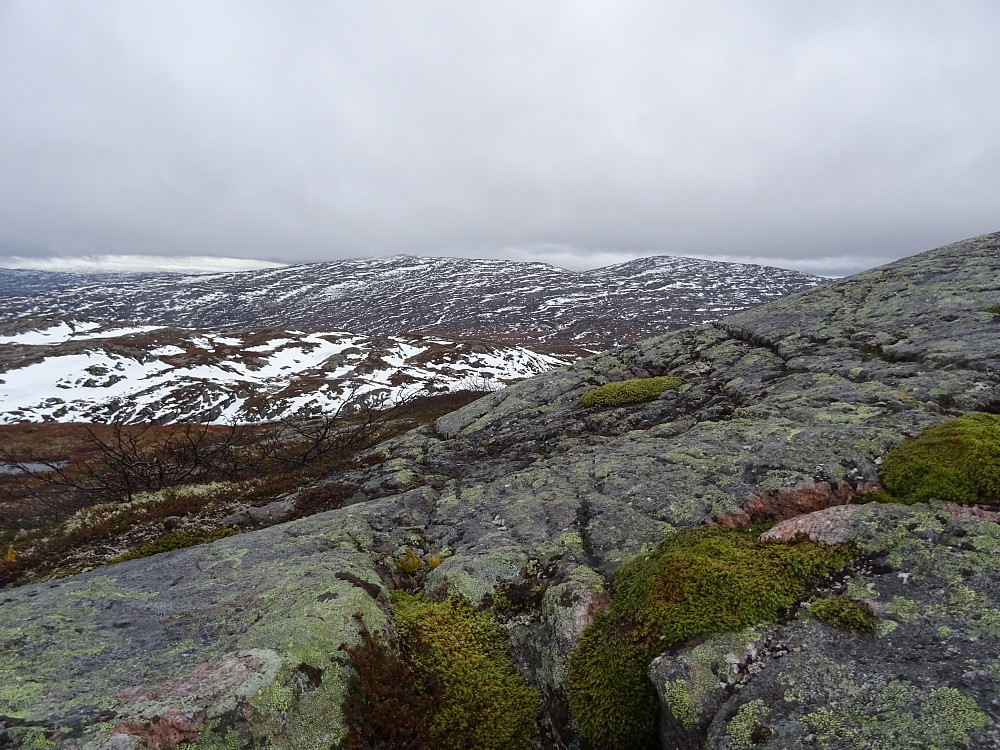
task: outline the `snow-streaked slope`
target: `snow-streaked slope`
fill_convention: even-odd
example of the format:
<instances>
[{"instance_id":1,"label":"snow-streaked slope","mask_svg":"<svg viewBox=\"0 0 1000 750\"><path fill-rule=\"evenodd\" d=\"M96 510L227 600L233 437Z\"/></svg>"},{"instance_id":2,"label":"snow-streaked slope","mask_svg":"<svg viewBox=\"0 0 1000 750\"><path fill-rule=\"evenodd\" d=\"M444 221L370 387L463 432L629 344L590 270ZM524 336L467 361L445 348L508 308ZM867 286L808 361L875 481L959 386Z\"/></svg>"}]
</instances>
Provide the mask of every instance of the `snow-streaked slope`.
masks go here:
<instances>
[{"instance_id":1,"label":"snow-streaked slope","mask_svg":"<svg viewBox=\"0 0 1000 750\"><path fill-rule=\"evenodd\" d=\"M389 258L338 261L244 272L200 275L145 274L140 278L109 278L46 289L45 280L30 277L6 278L0 270L0 316L10 319L20 315L51 315L216 329L273 326L325 327L374 335L393 335L415 332L515 341L561 341L605 347L712 320L821 283L823 279L784 269L665 256L645 258L580 274L541 263L396 256Z\"/></svg>"},{"instance_id":2,"label":"snow-streaked slope","mask_svg":"<svg viewBox=\"0 0 1000 750\"><path fill-rule=\"evenodd\" d=\"M304 332L272 329L223 334L211 331L145 326L130 329L87 321L52 321L33 327L24 324L0 337L0 424L22 421L157 421L252 422L276 420L297 413L332 413L346 400L369 394L391 401L420 392L432 393L500 386L572 361L575 354L555 355L522 347L424 337L373 337L340 332Z\"/></svg>"}]
</instances>

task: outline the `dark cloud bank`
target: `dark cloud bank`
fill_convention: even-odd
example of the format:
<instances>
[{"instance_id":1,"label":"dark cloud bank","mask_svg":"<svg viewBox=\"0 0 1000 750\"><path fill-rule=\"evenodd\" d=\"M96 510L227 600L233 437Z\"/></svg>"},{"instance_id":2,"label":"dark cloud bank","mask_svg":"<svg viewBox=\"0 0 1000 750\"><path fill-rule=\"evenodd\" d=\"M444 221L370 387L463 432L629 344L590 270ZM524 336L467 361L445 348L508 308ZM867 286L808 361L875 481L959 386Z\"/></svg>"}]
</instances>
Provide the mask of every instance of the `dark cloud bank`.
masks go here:
<instances>
[{"instance_id":1,"label":"dark cloud bank","mask_svg":"<svg viewBox=\"0 0 1000 750\"><path fill-rule=\"evenodd\" d=\"M538 259L573 268L591 267L646 254L668 253L770 263L822 273L844 274L957 239L1000 229L1000 44L1000 4L993 2L631 2L284 2L172 0L168 2L9 0L0 10L0 255L162 254L231 256L289 262L399 253Z\"/></svg>"}]
</instances>

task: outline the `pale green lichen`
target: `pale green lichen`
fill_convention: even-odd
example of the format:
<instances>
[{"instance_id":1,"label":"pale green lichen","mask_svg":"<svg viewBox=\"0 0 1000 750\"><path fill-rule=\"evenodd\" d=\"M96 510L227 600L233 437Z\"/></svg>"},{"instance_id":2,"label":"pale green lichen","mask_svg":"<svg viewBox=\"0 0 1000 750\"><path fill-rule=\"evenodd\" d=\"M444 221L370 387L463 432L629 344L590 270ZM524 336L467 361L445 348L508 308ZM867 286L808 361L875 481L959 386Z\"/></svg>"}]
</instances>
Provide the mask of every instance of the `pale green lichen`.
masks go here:
<instances>
[{"instance_id":1,"label":"pale green lichen","mask_svg":"<svg viewBox=\"0 0 1000 750\"><path fill-rule=\"evenodd\" d=\"M5 670L0 672L0 715L18 719L24 719L29 717L29 710L44 693L44 686L40 683L30 680L26 680Z\"/></svg>"},{"instance_id":2,"label":"pale green lichen","mask_svg":"<svg viewBox=\"0 0 1000 750\"><path fill-rule=\"evenodd\" d=\"M661 692L665 703L673 717L677 721L688 731L696 729L699 723L697 716L691 711L691 695L684 680L666 681Z\"/></svg>"},{"instance_id":3,"label":"pale green lichen","mask_svg":"<svg viewBox=\"0 0 1000 750\"><path fill-rule=\"evenodd\" d=\"M905 747L919 747L937 750L968 746L970 742L969 732L984 726L987 718L973 699L950 687L938 687L922 699L916 686L895 679L880 689L866 687L853 695L803 716L802 721L814 733L820 745L841 744L854 750L892 750Z\"/></svg>"},{"instance_id":4,"label":"pale green lichen","mask_svg":"<svg viewBox=\"0 0 1000 750\"><path fill-rule=\"evenodd\" d=\"M592 569L586 566L577 566L570 574L571 581L583 584L600 594L604 592L604 578L598 573Z\"/></svg>"},{"instance_id":5,"label":"pale green lichen","mask_svg":"<svg viewBox=\"0 0 1000 750\"><path fill-rule=\"evenodd\" d=\"M846 592L846 596L854 599L863 600L873 600L878 598L879 594L875 587L874 579L860 576L849 581Z\"/></svg>"},{"instance_id":6,"label":"pale green lichen","mask_svg":"<svg viewBox=\"0 0 1000 750\"><path fill-rule=\"evenodd\" d=\"M90 579L84 586L68 592L72 596L97 599L104 598L113 598L132 599L145 601L155 598L160 593L156 591L148 592L135 591L119 586L117 579L109 576L99 576Z\"/></svg>"},{"instance_id":7,"label":"pale green lichen","mask_svg":"<svg viewBox=\"0 0 1000 750\"><path fill-rule=\"evenodd\" d=\"M730 738L730 750L750 750L755 743L753 737L754 731L770 713L770 709L764 705L762 700L756 699L741 706L727 727L727 733Z\"/></svg>"},{"instance_id":8,"label":"pale green lichen","mask_svg":"<svg viewBox=\"0 0 1000 750\"><path fill-rule=\"evenodd\" d=\"M899 624L896 621L888 619L880 619L875 630L875 635L880 638L885 636L891 633L898 628Z\"/></svg>"},{"instance_id":9,"label":"pale green lichen","mask_svg":"<svg viewBox=\"0 0 1000 750\"><path fill-rule=\"evenodd\" d=\"M455 555L447 559L429 573L424 585L425 591L432 591L446 585L449 593L460 596L474 606L478 607L488 595L492 595L497 585L501 583L514 580L531 559L525 553L518 552L493 552L476 555Z\"/></svg>"},{"instance_id":10,"label":"pale green lichen","mask_svg":"<svg viewBox=\"0 0 1000 750\"><path fill-rule=\"evenodd\" d=\"M887 611L891 614L895 615L904 622L912 621L918 617L918 604L913 600L897 596L893 598L892 603Z\"/></svg>"},{"instance_id":11,"label":"pale green lichen","mask_svg":"<svg viewBox=\"0 0 1000 750\"><path fill-rule=\"evenodd\" d=\"M732 664L744 661L746 653L762 636L757 628L749 627L739 632L710 636L681 657L687 668L686 679L666 682L664 697L674 716L690 732L699 725L698 716L703 713L705 706L716 705L725 698L725 686L730 678Z\"/></svg>"}]
</instances>

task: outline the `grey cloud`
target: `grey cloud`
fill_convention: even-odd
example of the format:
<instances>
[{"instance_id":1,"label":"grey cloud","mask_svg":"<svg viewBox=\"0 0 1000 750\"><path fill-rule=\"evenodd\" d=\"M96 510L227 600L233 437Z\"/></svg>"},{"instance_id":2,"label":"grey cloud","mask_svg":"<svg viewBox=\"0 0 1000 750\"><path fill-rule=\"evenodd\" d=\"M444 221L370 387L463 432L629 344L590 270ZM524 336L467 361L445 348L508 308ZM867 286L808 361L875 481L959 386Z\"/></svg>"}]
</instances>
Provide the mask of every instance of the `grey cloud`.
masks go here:
<instances>
[{"instance_id":1,"label":"grey cloud","mask_svg":"<svg viewBox=\"0 0 1000 750\"><path fill-rule=\"evenodd\" d=\"M1000 8L993 2L661 2L328 2L233 0L167 2L14 0L0 7L0 249L38 247L37 254L203 254L293 262L400 252L534 258L577 269L649 254L674 253L779 264L826 273L844 273L1000 227L999 51L994 39Z\"/></svg>"}]
</instances>

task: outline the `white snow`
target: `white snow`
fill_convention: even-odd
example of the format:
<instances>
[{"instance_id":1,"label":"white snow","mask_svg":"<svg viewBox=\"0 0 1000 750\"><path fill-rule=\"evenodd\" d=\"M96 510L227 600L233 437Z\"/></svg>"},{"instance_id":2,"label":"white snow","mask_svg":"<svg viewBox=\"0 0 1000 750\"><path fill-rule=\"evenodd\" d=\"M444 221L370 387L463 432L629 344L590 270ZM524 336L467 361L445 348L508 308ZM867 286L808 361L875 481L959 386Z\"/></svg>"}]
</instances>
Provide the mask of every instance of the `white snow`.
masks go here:
<instances>
[{"instance_id":1,"label":"white snow","mask_svg":"<svg viewBox=\"0 0 1000 750\"><path fill-rule=\"evenodd\" d=\"M408 396L428 384L454 391L485 383L497 387L565 363L569 358L561 359L519 347L497 345L481 352L471 352L467 343L438 339L395 337L377 339L341 332L302 333L287 331L265 343L239 351L215 351L214 343L237 347L242 340L213 333L179 334L180 347L161 338L144 352L129 355L104 349L107 339L155 329L151 326L100 330L98 324L72 324L6 337L6 341L46 347L45 359L0 373L0 423L34 420L88 421L92 419L134 421L193 418L218 422L275 419L303 408L330 412L340 407L345 399L379 391L391 403ZM195 363L175 366L159 358L187 353L192 343L201 349ZM379 357L386 365L373 373L358 373L355 368L370 357ZM62 343L89 340L91 348L84 353L64 353ZM412 363L433 344L440 349L433 362ZM358 349L339 364L327 363L330 358L351 348ZM395 386L390 381L399 374L418 382ZM254 410L246 405L253 399Z\"/></svg>"},{"instance_id":2,"label":"white snow","mask_svg":"<svg viewBox=\"0 0 1000 750\"><path fill-rule=\"evenodd\" d=\"M74 340L83 340L115 338L138 333L142 333L162 328L162 326L142 326L96 330L101 328L101 323L91 322L65 322L65 321L49 328L29 331L23 333L5 336L0 336L0 344L41 345L49 345Z\"/></svg>"}]
</instances>

